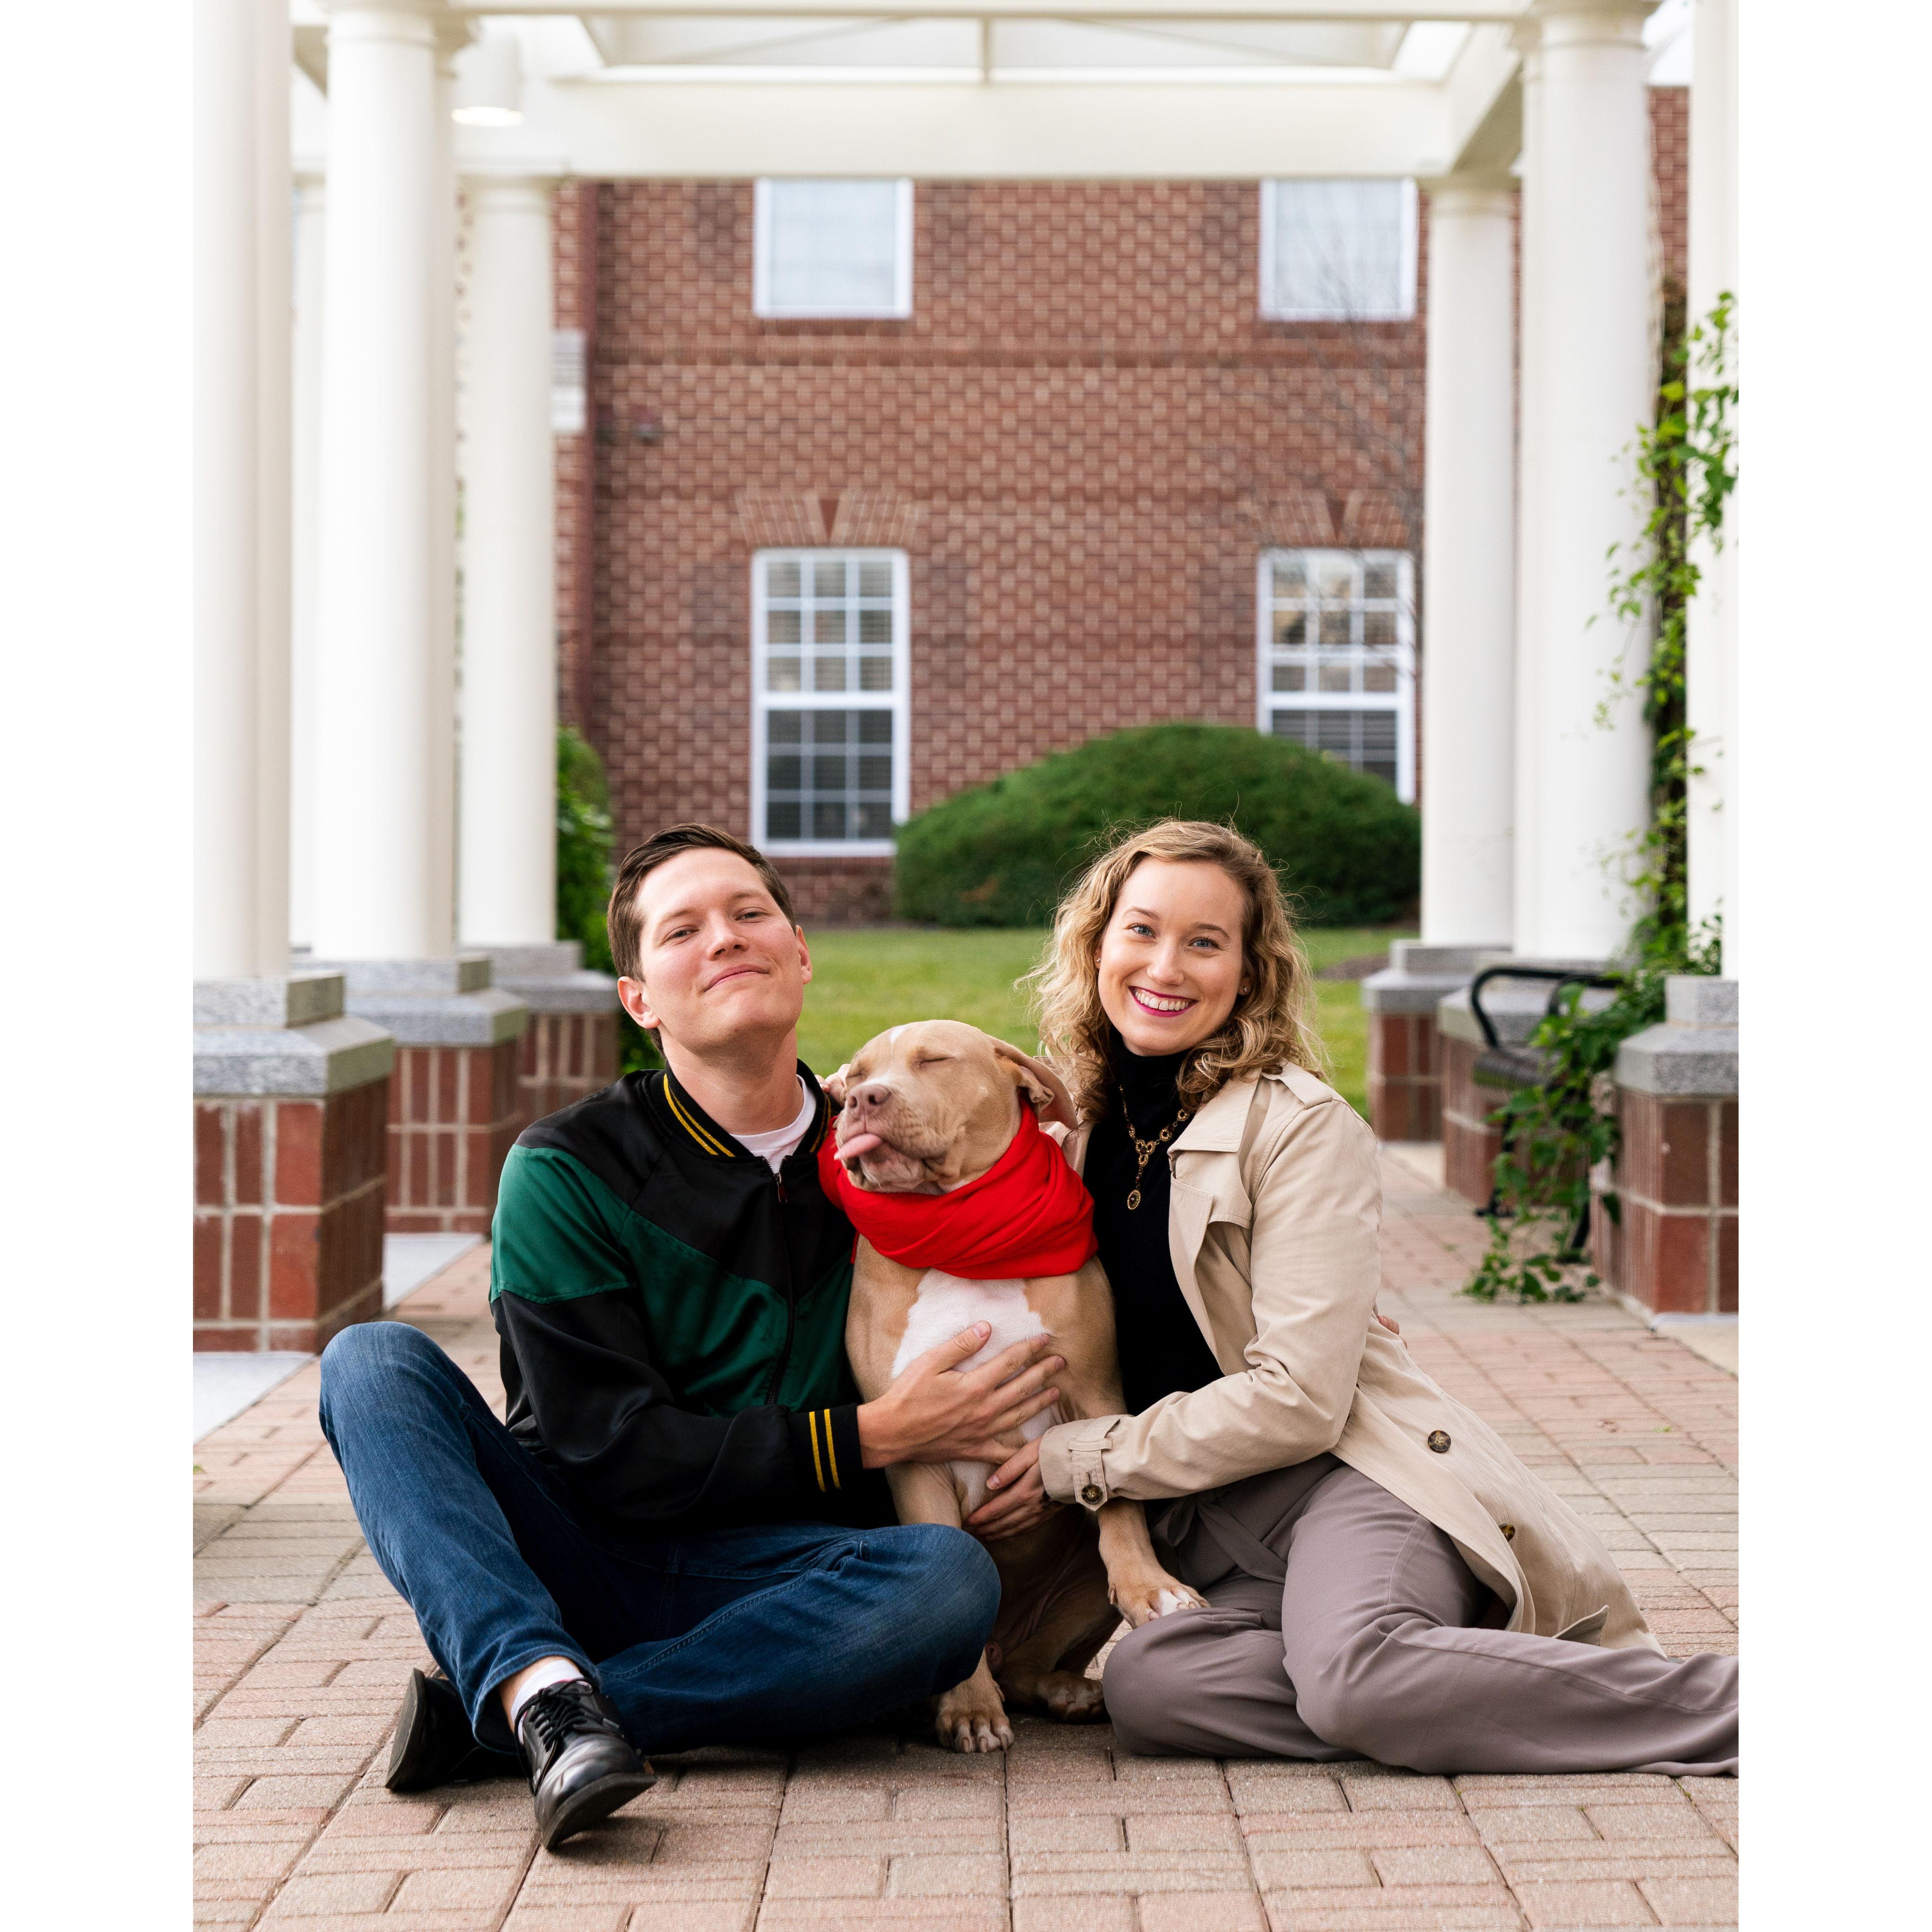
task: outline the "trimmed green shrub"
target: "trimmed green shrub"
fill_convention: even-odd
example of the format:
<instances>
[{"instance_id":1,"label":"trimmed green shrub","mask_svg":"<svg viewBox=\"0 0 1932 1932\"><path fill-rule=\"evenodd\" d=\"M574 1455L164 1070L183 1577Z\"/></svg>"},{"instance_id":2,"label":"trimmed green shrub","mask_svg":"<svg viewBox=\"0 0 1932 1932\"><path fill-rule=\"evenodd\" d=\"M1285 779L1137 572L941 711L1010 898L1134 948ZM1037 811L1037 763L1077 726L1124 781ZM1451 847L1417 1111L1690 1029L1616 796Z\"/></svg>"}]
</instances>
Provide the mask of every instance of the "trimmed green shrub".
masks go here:
<instances>
[{"instance_id":1,"label":"trimmed green shrub","mask_svg":"<svg viewBox=\"0 0 1932 1932\"><path fill-rule=\"evenodd\" d=\"M597 752L575 728L564 724L556 735L556 933L559 939L581 941L585 967L607 973L613 970L605 926L606 908L614 878L613 822L606 773Z\"/></svg>"},{"instance_id":2,"label":"trimmed green shrub","mask_svg":"<svg viewBox=\"0 0 1932 1932\"><path fill-rule=\"evenodd\" d=\"M1377 925L1400 917L1419 889L1420 816L1382 781L1252 730L1190 722L1135 728L1094 740L952 796L911 820L898 832L895 884L901 916L950 926L1016 927L1046 923L1067 884L1118 832L1170 816L1231 824L1262 848L1276 869L1303 923L1321 926Z\"/></svg>"},{"instance_id":3,"label":"trimmed green shrub","mask_svg":"<svg viewBox=\"0 0 1932 1932\"><path fill-rule=\"evenodd\" d=\"M584 967L607 974L614 971L606 926L606 910L615 875L612 814L605 770L596 751L574 726L561 726L557 736L556 885L556 937L581 942ZM660 1066L662 1060L650 1038L622 1012L617 1017L619 1073Z\"/></svg>"}]
</instances>

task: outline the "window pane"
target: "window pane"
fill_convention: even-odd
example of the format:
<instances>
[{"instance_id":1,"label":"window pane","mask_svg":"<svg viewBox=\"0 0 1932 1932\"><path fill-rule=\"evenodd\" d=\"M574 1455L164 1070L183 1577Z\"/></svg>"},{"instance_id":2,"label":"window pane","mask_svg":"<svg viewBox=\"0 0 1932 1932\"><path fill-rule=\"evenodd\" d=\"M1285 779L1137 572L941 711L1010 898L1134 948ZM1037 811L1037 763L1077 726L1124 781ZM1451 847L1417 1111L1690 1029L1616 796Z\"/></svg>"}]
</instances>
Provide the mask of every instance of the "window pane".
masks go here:
<instances>
[{"instance_id":1,"label":"window pane","mask_svg":"<svg viewBox=\"0 0 1932 1932\"><path fill-rule=\"evenodd\" d=\"M1272 688L1277 692L1301 692L1306 688L1306 670L1304 665L1297 664L1275 664L1273 670Z\"/></svg>"},{"instance_id":2,"label":"window pane","mask_svg":"<svg viewBox=\"0 0 1932 1932\"><path fill-rule=\"evenodd\" d=\"M1324 608L1320 614L1318 641L1324 645L1346 645L1352 642L1352 613L1346 607L1337 609Z\"/></svg>"},{"instance_id":3,"label":"window pane","mask_svg":"<svg viewBox=\"0 0 1932 1932\"><path fill-rule=\"evenodd\" d=\"M768 662L767 688L772 692L794 692L801 689L800 661L796 656L772 656Z\"/></svg>"},{"instance_id":4,"label":"window pane","mask_svg":"<svg viewBox=\"0 0 1932 1932\"><path fill-rule=\"evenodd\" d=\"M856 713L859 725L857 741L862 744L890 746L892 740L892 715L889 711L873 710Z\"/></svg>"},{"instance_id":5,"label":"window pane","mask_svg":"<svg viewBox=\"0 0 1932 1932\"><path fill-rule=\"evenodd\" d=\"M814 793L842 793L847 787L848 760L842 754L832 754L816 751L811 760L812 788Z\"/></svg>"},{"instance_id":6,"label":"window pane","mask_svg":"<svg viewBox=\"0 0 1932 1932\"><path fill-rule=\"evenodd\" d=\"M859 614L859 640L862 643L890 644L893 638L892 612L889 609L862 609Z\"/></svg>"},{"instance_id":7,"label":"window pane","mask_svg":"<svg viewBox=\"0 0 1932 1932\"><path fill-rule=\"evenodd\" d=\"M1364 665L1362 688L1365 692L1376 693L1393 693L1397 689L1397 675L1395 665L1388 663L1370 663Z\"/></svg>"},{"instance_id":8,"label":"window pane","mask_svg":"<svg viewBox=\"0 0 1932 1932\"><path fill-rule=\"evenodd\" d=\"M795 746L802 742L802 724L803 714L796 711L771 712L768 722L768 741L770 744Z\"/></svg>"},{"instance_id":9,"label":"window pane","mask_svg":"<svg viewBox=\"0 0 1932 1932\"><path fill-rule=\"evenodd\" d=\"M1306 642L1307 616L1305 611L1298 609L1277 612L1274 622L1274 641L1279 645L1298 646Z\"/></svg>"},{"instance_id":10,"label":"window pane","mask_svg":"<svg viewBox=\"0 0 1932 1932\"><path fill-rule=\"evenodd\" d=\"M796 791L802 788L803 761L796 754L776 754L768 758L768 788L773 791Z\"/></svg>"},{"instance_id":11,"label":"window pane","mask_svg":"<svg viewBox=\"0 0 1932 1932\"><path fill-rule=\"evenodd\" d=\"M1324 659L1319 667L1318 688L1323 692L1345 692L1352 689L1352 664L1346 661L1338 662Z\"/></svg>"},{"instance_id":12,"label":"window pane","mask_svg":"<svg viewBox=\"0 0 1932 1932\"><path fill-rule=\"evenodd\" d=\"M1384 558L1366 560L1364 567L1364 596L1371 598L1394 599L1400 596L1398 567L1395 560Z\"/></svg>"},{"instance_id":13,"label":"window pane","mask_svg":"<svg viewBox=\"0 0 1932 1932\"><path fill-rule=\"evenodd\" d=\"M820 656L814 658L814 690L824 692L842 692L847 688L846 663L843 657Z\"/></svg>"},{"instance_id":14,"label":"window pane","mask_svg":"<svg viewBox=\"0 0 1932 1932\"><path fill-rule=\"evenodd\" d=\"M815 644L842 645L848 641L848 611L842 607L829 609L820 608L814 613L813 640Z\"/></svg>"},{"instance_id":15,"label":"window pane","mask_svg":"<svg viewBox=\"0 0 1932 1932\"><path fill-rule=\"evenodd\" d=\"M816 838L833 840L846 837L846 806L842 800L833 801L815 800L812 805L812 836Z\"/></svg>"},{"instance_id":16,"label":"window pane","mask_svg":"<svg viewBox=\"0 0 1932 1932\"><path fill-rule=\"evenodd\" d=\"M801 808L796 801L781 802L772 800L767 804L766 838L770 841L793 840L800 838Z\"/></svg>"},{"instance_id":17,"label":"window pane","mask_svg":"<svg viewBox=\"0 0 1932 1932\"><path fill-rule=\"evenodd\" d=\"M1278 560L1273 566L1274 592L1277 598L1299 597L1304 594L1306 584L1306 572L1303 560L1298 557Z\"/></svg>"},{"instance_id":18,"label":"window pane","mask_svg":"<svg viewBox=\"0 0 1932 1932\"><path fill-rule=\"evenodd\" d=\"M792 312L890 316L897 314L898 296L899 185L892 180L771 180L766 187L769 228L766 286L769 308L774 314Z\"/></svg>"},{"instance_id":19,"label":"window pane","mask_svg":"<svg viewBox=\"0 0 1932 1932\"><path fill-rule=\"evenodd\" d=\"M1287 320L1406 320L1413 312L1406 186L1400 181L1359 179L1283 179L1274 183L1273 281L1263 298L1268 314Z\"/></svg>"},{"instance_id":20,"label":"window pane","mask_svg":"<svg viewBox=\"0 0 1932 1932\"><path fill-rule=\"evenodd\" d=\"M890 753L868 753L859 758L857 783L860 791L890 791L892 760Z\"/></svg>"},{"instance_id":21,"label":"window pane","mask_svg":"<svg viewBox=\"0 0 1932 1932\"><path fill-rule=\"evenodd\" d=\"M801 592L801 574L800 564L796 561L775 561L769 563L767 568L767 596L774 598L796 598Z\"/></svg>"},{"instance_id":22,"label":"window pane","mask_svg":"<svg viewBox=\"0 0 1932 1932\"><path fill-rule=\"evenodd\" d=\"M892 664L890 657L868 656L860 661L860 689L869 692L887 692L892 688Z\"/></svg>"},{"instance_id":23,"label":"window pane","mask_svg":"<svg viewBox=\"0 0 1932 1932\"><path fill-rule=\"evenodd\" d=\"M868 598L890 598L892 594L892 568L888 562L876 561L862 562L860 566L860 595Z\"/></svg>"},{"instance_id":24,"label":"window pane","mask_svg":"<svg viewBox=\"0 0 1932 1932\"><path fill-rule=\"evenodd\" d=\"M1398 642L1396 613L1392 610L1365 610L1363 614L1363 642L1370 647L1393 648Z\"/></svg>"},{"instance_id":25,"label":"window pane","mask_svg":"<svg viewBox=\"0 0 1932 1932\"><path fill-rule=\"evenodd\" d=\"M768 611L766 633L768 642L773 645L798 644L802 638L801 614L796 610L773 609Z\"/></svg>"},{"instance_id":26,"label":"window pane","mask_svg":"<svg viewBox=\"0 0 1932 1932\"><path fill-rule=\"evenodd\" d=\"M874 802L862 802L858 807L858 824L856 836L862 839L886 839L893 835L889 804Z\"/></svg>"},{"instance_id":27,"label":"window pane","mask_svg":"<svg viewBox=\"0 0 1932 1932\"><path fill-rule=\"evenodd\" d=\"M1351 601L1359 594L1358 572L1352 558L1330 555L1321 558L1316 573L1319 594L1324 600Z\"/></svg>"},{"instance_id":28,"label":"window pane","mask_svg":"<svg viewBox=\"0 0 1932 1932\"><path fill-rule=\"evenodd\" d=\"M1392 708L1373 710L1273 710L1270 721L1272 735L1304 746L1336 762L1375 776L1393 786L1396 783L1397 712Z\"/></svg>"},{"instance_id":29,"label":"window pane","mask_svg":"<svg viewBox=\"0 0 1932 1932\"><path fill-rule=\"evenodd\" d=\"M846 564L843 560L820 560L813 566L813 590L814 596L823 598L842 598L846 594Z\"/></svg>"}]
</instances>

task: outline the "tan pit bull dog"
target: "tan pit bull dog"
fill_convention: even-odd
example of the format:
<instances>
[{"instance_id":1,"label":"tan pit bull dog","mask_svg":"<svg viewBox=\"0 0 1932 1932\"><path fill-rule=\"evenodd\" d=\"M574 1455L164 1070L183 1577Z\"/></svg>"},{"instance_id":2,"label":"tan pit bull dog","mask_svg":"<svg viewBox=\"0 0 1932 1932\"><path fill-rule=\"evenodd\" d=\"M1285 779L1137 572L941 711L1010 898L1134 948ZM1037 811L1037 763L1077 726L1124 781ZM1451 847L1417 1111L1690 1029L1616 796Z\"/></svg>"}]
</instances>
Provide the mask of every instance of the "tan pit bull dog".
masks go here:
<instances>
[{"instance_id":1,"label":"tan pit bull dog","mask_svg":"<svg viewBox=\"0 0 1932 1932\"><path fill-rule=\"evenodd\" d=\"M866 1220L866 1196L943 1196L987 1178L977 1196L982 1261L1046 1195L1064 1196L1072 1172L1034 1120L1052 1097L1018 1052L961 1022L929 1022L897 1027L868 1042L826 1088L840 1106L836 1159L862 1196L848 1198L855 1222ZM1003 1583L1002 1606L989 1646L972 1676L938 1699L934 1718L940 1742L964 1752L1003 1748L1013 1740L1002 1698L1070 1720L1103 1715L1101 1686L1083 1672L1123 1616L1136 1628L1156 1615L1203 1602L1157 1562L1139 1504L1114 1500L1097 1511L1058 1510L1036 1528L990 1544ZM1097 1258L1066 1272L980 1280L892 1260L862 1238L858 1244L845 1339L861 1396L874 1400L913 1359L982 1320L992 1333L962 1370L1042 1332L1065 1360L1057 1404L1021 1426L1008 1443L1009 1453L1059 1422L1124 1412L1111 1293ZM887 1471L900 1520L958 1526L985 1500L989 1464L955 1462L943 1466L902 1463ZM875 1204L898 1232L934 1219L904 1199ZM1070 1253L1091 1249L1090 1220L1083 1242Z\"/></svg>"}]
</instances>

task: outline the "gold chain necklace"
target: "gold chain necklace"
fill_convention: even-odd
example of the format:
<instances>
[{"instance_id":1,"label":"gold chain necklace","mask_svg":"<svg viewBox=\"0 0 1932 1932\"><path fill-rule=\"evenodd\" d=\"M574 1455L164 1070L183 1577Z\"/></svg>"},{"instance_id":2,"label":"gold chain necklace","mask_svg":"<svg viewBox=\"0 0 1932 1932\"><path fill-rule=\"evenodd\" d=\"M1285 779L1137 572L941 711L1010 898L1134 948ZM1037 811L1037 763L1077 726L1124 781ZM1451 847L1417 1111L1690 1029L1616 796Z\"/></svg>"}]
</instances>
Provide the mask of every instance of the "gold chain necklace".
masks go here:
<instances>
[{"instance_id":1,"label":"gold chain necklace","mask_svg":"<svg viewBox=\"0 0 1932 1932\"><path fill-rule=\"evenodd\" d=\"M1141 1183L1148 1164L1154 1154L1190 1118L1192 1109L1184 1108L1155 1138L1144 1140L1137 1133L1127 1108L1124 1090L1121 1094L1124 1120L1137 1159L1135 1184L1126 1197L1126 1208L1130 1211L1138 1209L1142 1198Z\"/></svg>"}]
</instances>

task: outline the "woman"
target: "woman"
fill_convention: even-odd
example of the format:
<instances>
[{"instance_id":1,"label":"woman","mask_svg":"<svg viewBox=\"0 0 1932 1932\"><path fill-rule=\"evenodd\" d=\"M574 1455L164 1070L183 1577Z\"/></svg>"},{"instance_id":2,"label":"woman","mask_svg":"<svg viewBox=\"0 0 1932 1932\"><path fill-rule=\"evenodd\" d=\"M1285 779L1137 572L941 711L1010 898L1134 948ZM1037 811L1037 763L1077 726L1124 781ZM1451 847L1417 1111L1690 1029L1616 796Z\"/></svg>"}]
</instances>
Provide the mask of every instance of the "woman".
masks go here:
<instances>
[{"instance_id":1,"label":"woman","mask_svg":"<svg viewBox=\"0 0 1932 1932\"><path fill-rule=\"evenodd\" d=\"M1275 875L1256 847L1226 827L1172 820L1123 839L1093 866L1062 905L1039 985L1042 1039L1068 1078L1079 1118L1066 1150L1094 1194L1101 1256L1114 1289L1126 1414L1056 1426L995 1473L995 1495L970 1526L996 1534L1053 1501L1096 1508L1114 1495L1147 1500L1162 1559L1210 1604L1148 1622L1120 1640L1106 1667L1106 1701L1121 1741L1136 1751L1330 1760L1358 1754L1426 1772L1730 1772L1736 1768L1736 1660L1664 1658L1605 1547L1477 1415L1441 1391L1375 1316L1381 1187L1370 1129L1313 1072L1319 1051L1302 1017L1308 976Z\"/></svg>"}]
</instances>

